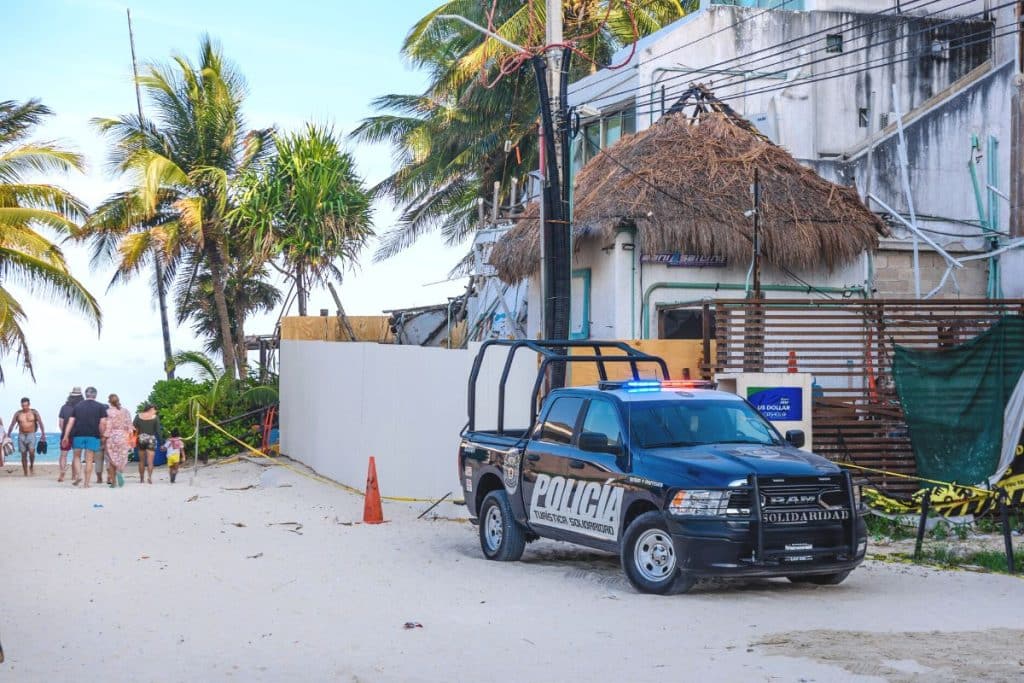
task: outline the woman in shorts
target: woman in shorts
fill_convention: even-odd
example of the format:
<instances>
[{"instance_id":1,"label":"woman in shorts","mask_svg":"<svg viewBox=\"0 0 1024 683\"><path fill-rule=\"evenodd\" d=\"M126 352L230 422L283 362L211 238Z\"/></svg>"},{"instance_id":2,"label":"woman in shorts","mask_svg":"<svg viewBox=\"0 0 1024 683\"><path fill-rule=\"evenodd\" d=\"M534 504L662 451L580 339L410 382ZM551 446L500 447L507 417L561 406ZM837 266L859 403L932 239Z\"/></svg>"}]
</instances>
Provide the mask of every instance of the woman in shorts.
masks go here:
<instances>
[{"instance_id":1,"label":"woman in shorts","mask_svg":"<svg viewBox=\"0 0 1024 683\"><path fill-rule=\"evenodd\" d=\"M138 442L140 483L147 483L152 484L153 462L160 437L161 427L156 408L153 404L147 404L135 418L133 424L136 430Z\"/></svg>"}]
</instances>

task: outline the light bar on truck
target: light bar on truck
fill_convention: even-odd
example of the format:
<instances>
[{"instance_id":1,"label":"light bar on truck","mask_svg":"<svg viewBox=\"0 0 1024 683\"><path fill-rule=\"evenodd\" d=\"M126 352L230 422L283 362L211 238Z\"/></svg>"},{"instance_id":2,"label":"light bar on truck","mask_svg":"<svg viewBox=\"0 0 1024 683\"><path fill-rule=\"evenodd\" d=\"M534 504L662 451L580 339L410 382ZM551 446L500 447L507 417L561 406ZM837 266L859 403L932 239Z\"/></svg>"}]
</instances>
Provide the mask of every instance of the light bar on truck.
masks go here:
<instances>
[{"instance_id":1,"label":"light bar on truck","mask_svg":"<svg viewBox=\"0 0 1024 683\"><path fill-rule=\"evenodd\" d=\"M648 393L677 390L700 389L716 389L716 383L705 380L693 380L679 379L659 380L644 379L640 380L606 380L599 383L599 390L623 390L629 393Z\"/></svg>"}]
</instances>

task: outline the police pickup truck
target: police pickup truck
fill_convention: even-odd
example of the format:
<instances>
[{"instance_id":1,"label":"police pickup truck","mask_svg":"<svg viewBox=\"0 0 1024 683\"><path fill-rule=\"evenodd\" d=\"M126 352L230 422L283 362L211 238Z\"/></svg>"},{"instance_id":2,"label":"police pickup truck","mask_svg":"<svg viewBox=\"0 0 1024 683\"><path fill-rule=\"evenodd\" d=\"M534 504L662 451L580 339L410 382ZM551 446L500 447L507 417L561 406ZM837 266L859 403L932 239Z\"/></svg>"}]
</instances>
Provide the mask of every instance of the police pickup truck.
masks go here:
<instances>
[{"instance_id":1,"label":"police pickup truck","mask_svg":"<svg viewBox=\"0 0 1024 683\"><path fill-rule=\"evenodd\" d=\"M781 434L741 397L707 388L711 383L669 380L665 361L618 342L487 341L479 351L470 375L468 417L459 448L459 474L470 515L477 526L483 554L491 560L519 560L527 543L543 536L616 553L630 582L640 591L659 594L687 592L700 577L787 577L790 581L829 585L840 584L865 557L866 531L861 512L860 489L846 472L824 458L799 450L805 440L801 430ZM527 427L505 427L505 389L516 352L526 349L540 358ZM507 351L498 389L497 430L476 430L476 383L486 351L498 347ZM596 363L601 380L596 386L553 389L539 400L550 370L581 362ZM606 365L629 364L633 380L609 381ZM640 364L654 365L664 380L640 379Z\"/></svg>"}]
</instances>

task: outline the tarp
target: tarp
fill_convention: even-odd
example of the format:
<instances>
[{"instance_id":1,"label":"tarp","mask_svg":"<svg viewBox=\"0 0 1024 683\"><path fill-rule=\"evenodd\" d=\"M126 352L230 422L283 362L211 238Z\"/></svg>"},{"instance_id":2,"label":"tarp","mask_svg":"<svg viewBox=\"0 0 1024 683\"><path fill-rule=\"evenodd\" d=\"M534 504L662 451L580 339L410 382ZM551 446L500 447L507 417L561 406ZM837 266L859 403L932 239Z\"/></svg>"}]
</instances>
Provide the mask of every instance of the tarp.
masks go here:
<instances>
[{"instance_id":1,"label":"tarp","mask_svg":"<svg viewBox=\"0 0 1024 683\"><path fill-rule=\"evenodd\" d=\"M996 471L990 478L990 484L995 485L1013 464L1015 459L1019 457L1020 446L1018 438L1024 431L1024 374L1022 374L1017 383L1004 412L1003 434L1000 459Z\"/></svg>"},{"instance_id":2,"label":"tarp","mask_svg":"<svg viewBox=\"0 0 1024 683\"><path fill-rule=\"evenodd\" d=\"M997 321L990 329L963 344L935 351L896 346L893 365L895 385L903 408L917 467L917 476L948 482L967 484L985 484L1003 473L998 471L1004 444L1004 415L1024 370L1024 317L1006 316Z\"/></svg>"}]
</instances>

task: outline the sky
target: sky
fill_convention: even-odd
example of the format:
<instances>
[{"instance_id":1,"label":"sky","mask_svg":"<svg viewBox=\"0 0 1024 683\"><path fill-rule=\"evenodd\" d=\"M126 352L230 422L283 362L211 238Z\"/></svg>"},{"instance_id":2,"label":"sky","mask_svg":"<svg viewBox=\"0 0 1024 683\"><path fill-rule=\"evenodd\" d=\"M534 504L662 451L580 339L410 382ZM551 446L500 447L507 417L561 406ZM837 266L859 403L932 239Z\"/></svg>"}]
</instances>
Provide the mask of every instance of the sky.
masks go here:
<instances>
[{"instance_id":1,"label":"sky","mask_svg":"<svg viewBox=\"0 0 1024 683\"><path fill-rule=\"evenodd\" d=\"M385 5L351 1L273 0L135 0L129 5L107 0L7 0L0 60L6 65L0 100L39 99L56 113L37 130L36 140L57 140L86 156L86 173L45 178L68 189L92 206L124 185L107 171L105 141L90 126L90 118L135 113L135 104L125 9L131 7L139 63L168 61L176 53L195 59L202 34L213 36L245 75L250 93L244 109L250 126L295 130L308 121L329 124L346 136L363 117L374 114L370 101L382 94L421 92L426 76L408 66L398 52L410 27L437 4L437 0L399 0ZM154 381L162 377L163 358L159 316L149 281L144 277L108 290L112 270L91 271L86 248L67 244L63 247L72 271L99 300L103 314L101 330L82 317L15 287L29 317L26 329L36 375L35 383L14 357L0 358L7 382L0 386L0 414L6 427L22 395L30 396L51 431L56 427L56 413L72 386L96 386L102 397L117 392L126 406L133 407L147 396ZM373 263L373 244L363 253L360 266L343 281L339 294L349 315L376 315L387 309L442 303L463 291L465 281L447 282L448 273L465 252L466 246L446 247L438 236L427 236L403 254L382 263ZM362 176L372 185L390 173L393 161L390 147L348 144ZM171 328L174 351L200 349L202 343L187 326ZM397 213L391 205L376 206L375 231L381 235L394 225ZM256 318L247 323L247 333L272 333L276 315ZM310 298L309 311L335 307L327 291L317 291Z\"/></svg>"}]
</instances>

